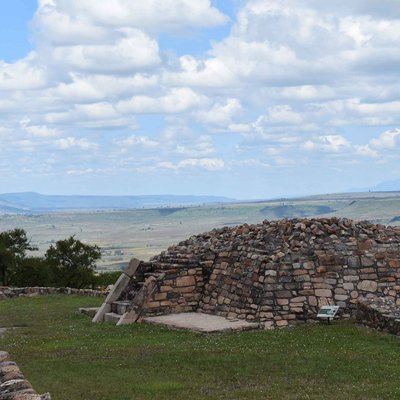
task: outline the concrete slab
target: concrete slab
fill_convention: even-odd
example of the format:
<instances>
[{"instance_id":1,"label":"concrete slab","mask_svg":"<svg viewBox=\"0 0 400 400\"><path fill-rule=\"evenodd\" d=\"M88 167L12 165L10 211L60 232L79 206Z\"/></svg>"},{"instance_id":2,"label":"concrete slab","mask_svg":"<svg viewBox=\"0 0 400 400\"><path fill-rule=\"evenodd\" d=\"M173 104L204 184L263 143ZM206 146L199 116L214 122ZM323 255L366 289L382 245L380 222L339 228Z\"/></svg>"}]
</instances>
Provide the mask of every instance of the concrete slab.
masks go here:
<instances>
[{"instance_id":1,"label":"concrete slab","mask_svg":"<svg viewBox=\"0 0 400 400\"><path fill-rule=\"evenodd\" d=\"M237 319L228 319L223 317L207 314L190 312L192 313L182 313L143 318L142 321L148 323L160 325L172 328L187 329L193 331L207 333L211 333L257 329L259 328L259 324Z\"/></svg>"}]
</instances>

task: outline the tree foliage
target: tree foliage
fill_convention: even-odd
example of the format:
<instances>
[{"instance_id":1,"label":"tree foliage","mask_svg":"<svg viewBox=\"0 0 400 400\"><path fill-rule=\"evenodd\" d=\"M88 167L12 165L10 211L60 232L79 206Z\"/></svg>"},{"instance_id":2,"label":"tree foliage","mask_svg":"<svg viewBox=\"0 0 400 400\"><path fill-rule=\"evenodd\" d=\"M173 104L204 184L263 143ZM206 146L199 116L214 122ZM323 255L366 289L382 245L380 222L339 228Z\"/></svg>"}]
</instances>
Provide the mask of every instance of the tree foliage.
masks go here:
<instances>
[{"instance_id":1,"label":"tree foliage","mask_svg":"<svg viewBox=\"0 0 400 400\"><path fill-rule=\"evenodd\" d=\"M7 285L11 282L13 277L18 271L18 269L25 258L27 250L32 251L38 249L31 245L30 241L27 237L25 230L18 228L6 231L0 233L0 277L2 285Z\"/></svg>"},{"instance_id":2,"label":"tree foliage","mask_svg":"<svg viewBox=\"0 0 400 400\"><path fill-rule=\"evenodd\" d=\"M49 286L57 286L57 270L51 265L45 259L41 257L31 257L23 259L12 280L12 285L20 287L40 286L44 287Z\"/></svg>"},{"instance_id":3,"label":"tree foliage","mask_svg":"<svg viewBox=\"0 0 400 400\"><path fill-rule=\"evenodd\" d=\"M101 258L101 253L99 247L85 244L71 236L67 239L58 241L48 249L44 257L27 257L27 251L38 250L31 243L26 234L25 230L17 228L12 230L0 232L0 285L6 286L10 285L19 286L66 286L79 288L86 287L90 287L106 280L107 277L98 278L94 272L96 265L96 261Z\"/></svg>"},{"instance_id":4,"label":"tree foliage","mask_svg":"<svg viewBox=\"0 0 400 400\"><path fill-rule=\"evenodd\" d=\"M48 263L58 269L57 278L59 286L70 286L80 288L94 283L94 270L96 265L96 261L101 258L101 252L98 246L85 244L71 236L67 239L57 241L54 247L52 244L45 254L45 258Z\"/></svg>"}]
</instances>

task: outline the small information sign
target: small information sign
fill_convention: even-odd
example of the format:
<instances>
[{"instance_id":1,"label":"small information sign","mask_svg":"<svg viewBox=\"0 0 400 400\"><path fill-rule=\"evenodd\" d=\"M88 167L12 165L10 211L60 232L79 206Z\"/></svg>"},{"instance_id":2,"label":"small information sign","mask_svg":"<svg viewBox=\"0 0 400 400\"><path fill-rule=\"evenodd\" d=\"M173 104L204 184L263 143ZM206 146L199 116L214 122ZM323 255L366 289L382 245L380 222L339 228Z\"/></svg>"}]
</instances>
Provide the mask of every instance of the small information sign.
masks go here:
<instances>
[{"instance_id":1,"label":"small information sign","mask_svg":"<svg viewBox=\"0 0 400 400\"><path fill-rule=\"evenodd\" d=\"M322 307L321 307L317 315L317 318L327 318L329 323L331 318L332 320L335 316L339 308L339 306L324 306Z\"/></svg>"}]
</instances>

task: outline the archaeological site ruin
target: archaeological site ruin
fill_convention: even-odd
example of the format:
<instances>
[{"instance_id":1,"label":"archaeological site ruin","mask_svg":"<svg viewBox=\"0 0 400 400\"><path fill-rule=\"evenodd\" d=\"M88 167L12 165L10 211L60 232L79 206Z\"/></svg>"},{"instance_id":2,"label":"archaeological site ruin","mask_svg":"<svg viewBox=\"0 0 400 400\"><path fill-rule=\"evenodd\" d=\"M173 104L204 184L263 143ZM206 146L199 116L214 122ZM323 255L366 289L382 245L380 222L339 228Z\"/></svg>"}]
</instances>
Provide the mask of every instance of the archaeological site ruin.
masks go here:
<instances>
[{"instance_id":1,"label":"archaeological site ruin","mask_svg":"<svg viewBox=\"0 0 400 400\"><path fill-rule=\"evenodd\" d=\"M259 224L226 227L195 236L169 248L148 262L133 259L95 315L93 321L113 321L119 325L143 320L148 317L178 313L192 312L222 316L228 319L255 322L262 328L282 327L315 319L319 308L324 305L338 305L340 318L355 316L358 302L382 298L395 305L400 305L400 228L336 218L300 219L273 221L265 221Z\"/></svg>"}]
</instances>

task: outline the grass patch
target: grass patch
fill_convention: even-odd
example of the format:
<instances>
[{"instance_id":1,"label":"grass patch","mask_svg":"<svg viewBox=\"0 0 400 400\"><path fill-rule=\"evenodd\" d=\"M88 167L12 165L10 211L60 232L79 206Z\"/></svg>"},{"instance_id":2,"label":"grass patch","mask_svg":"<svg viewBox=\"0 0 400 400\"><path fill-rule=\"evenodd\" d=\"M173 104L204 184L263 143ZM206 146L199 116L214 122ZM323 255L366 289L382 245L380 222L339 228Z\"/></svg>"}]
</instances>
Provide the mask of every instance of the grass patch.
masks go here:
<instances>
[{"instance_id":1,"label":"grass patch","mask_svg":"<svg viewBox=\"0 0 400 400\"><path fill-rule=\"evenodd\" d=\"M50 296L0 301L0 327L12 327L0 341L0 348L9 352L38 392L50 391L54 399L61 400L111 399L115 400L146 399L227 399L363 399L400 399L400 343L398 338L358 327L348 322L330 325L312 325L289 329L218 335L203 335L140 324L117 327L111 324L92 324L89 318L76 314L78 307L99 305L102 299L76 296Z\"/></svg>"}]
</instances>

